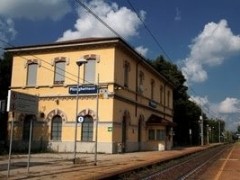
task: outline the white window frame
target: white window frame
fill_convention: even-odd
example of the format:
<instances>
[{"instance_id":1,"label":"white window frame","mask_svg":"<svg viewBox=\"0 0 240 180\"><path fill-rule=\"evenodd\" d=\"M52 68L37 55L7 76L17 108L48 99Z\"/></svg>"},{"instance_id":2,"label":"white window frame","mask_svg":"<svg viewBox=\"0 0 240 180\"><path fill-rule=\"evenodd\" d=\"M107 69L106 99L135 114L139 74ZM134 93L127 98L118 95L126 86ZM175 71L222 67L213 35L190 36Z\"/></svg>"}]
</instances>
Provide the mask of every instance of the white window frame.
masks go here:
<instances>
[{"instance_id":1,"label":"white window frame","mask_svg":"<svg viewBox=\"0 0 240 180\"><path fill-rule=\"evenodd\" d=\"M57 60L59 61L55 61L55 65L54 76L54 84L64 84L65 80L65 73L66 61L64 60Z\"/></svg>"},{"instance_id":2,"label":"white window frame","mask_svg":"<svg viewBox=\"0 0 240 180\"><path fill-rule=\"evenodd\" d=\"M27 86L36 86L37 82L37 76L38 64L34 62L30 63L27 65L27 78L26 82Z\"/></svg>"}]
</instances>

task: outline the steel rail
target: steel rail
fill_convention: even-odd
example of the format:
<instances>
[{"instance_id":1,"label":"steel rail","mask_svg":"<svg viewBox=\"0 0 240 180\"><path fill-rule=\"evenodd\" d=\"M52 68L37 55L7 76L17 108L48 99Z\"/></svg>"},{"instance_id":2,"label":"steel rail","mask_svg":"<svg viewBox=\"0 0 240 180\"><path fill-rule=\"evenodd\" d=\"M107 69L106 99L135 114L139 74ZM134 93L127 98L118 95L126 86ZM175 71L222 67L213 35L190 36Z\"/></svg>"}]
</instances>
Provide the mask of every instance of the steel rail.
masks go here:
<instances>
[{"instance_id":1,"label":"steel rail","mask_svg":"<svg viewBox=\"0 0 240 180\"><path fill-rule=\"evenodd\" d=\"M212 161L219 155L224 152L228 147L229 149L229 145L222 145L215 147L199 152L193 154L188 156L184 157L186 159L179 159L179 161L177 161L177 164L175 164L163 170L156 170L158 171L151 173L153 174L144 175L146 176L140 179L144 180L149 180L158 178L167 176L167 174L177 177L177 179L181 179L182 180L186 179L194 174L196 174L202 168L206 165Z\"/></svg>"},{"instance_id":2,"label":"steel rail","mask_svg":"<svg viewBox=\"0 0 240 180\"><path fill-rule=\"evenodd\" d=\"M198 166L192 170L188 172L188 173L181 177L180 176L180 180L184 180L190 177L198 172L203 168L209 163L213 162L215 159L216 158L220 156L227 148L228 148L230 147L226 146L225 147L215 154L210 158L206 161Z\"/></svg>"}]
</instances>

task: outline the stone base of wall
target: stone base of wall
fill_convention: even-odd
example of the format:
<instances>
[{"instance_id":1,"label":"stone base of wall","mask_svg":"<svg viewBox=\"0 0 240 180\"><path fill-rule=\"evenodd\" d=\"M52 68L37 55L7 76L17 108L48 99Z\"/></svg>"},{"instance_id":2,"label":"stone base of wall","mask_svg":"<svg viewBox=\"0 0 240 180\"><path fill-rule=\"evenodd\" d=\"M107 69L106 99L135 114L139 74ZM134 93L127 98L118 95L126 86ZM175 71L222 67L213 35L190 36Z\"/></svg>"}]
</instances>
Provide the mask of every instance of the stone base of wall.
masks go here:
<instances>
[{"instance_id":1,"label":"stone base of wall","mask_svg":"<svg viewBox=\"0 0 240 180\"><path fill-rule=\"evenodd\" d=\"M31 147L32 151L39 152L65 152L74 152L74 142L72 141L48 141L50 142L44 141L34 141L31 143ZM95 142L77 142L76 147L76 152L87 153L95 153ZM99 142L97 145L97 152L100 153L115 153L114 151L113 144L109 142ZM14 141L12 144L12 149L13 151L22 152L27 152L29 147L28 142L22 141Z\"/></svg>"},{"instance_id":2,"label":"stone base of wall","mask_svg":"<svg viewBox=\"0 0 240 180\"><path fill-rule=\"evenodd\" d=\"M48 142L44 141L33 141L31 144L31 151L36 152L47 152L48 150ZM27 152L29 148L29 144L28 141L13 141L12 144L12 150L18 152Z\"/></svg>"},{"instance_id":3,"label":"stone base of wall","mask_svg":"<svg viewBox=\"0 0 240 180\"><path fill-rule=\"evenodd\" d=\"M141 142L140 144L137 142L129 142L128 141L124 148L121 143L113 142L115 143L109 142L98 142L97 147L97 152L100 153L111 153L109 154L120 153L127 152L149 151L161 151L165 150L166 146L162 143L152 142L146 142L148 143ZM34 141L33 140L31 150L37 152L69 152L74 152L74 142L72 141L48 141L50 142L44 141ZM79 140L76 144L76 152L83 153L95 153L95 142L79 142ZM12 147L13 151L24 152L22 151L27 152L28 150L28 142L20 141L14 141Z\"/></svg>"},{"instance_id":4,"label":"stone base of wall","mask_svg":"<svg viewBox=\"0 0 240 180\"><path fill-rule=\"evenodd\" d=\"M70 142L66 141L62 142L52 141L53 142L49 142L49 149L50 149L57 152L74 152L74 142ZM87 153L95 153L95 142L77 142L76 145L76 152ZM114 153L113 151L113 147L112 143L108 142L99 142L97 145L97 152L100 153Z\"/></svg>"}]
</instances>

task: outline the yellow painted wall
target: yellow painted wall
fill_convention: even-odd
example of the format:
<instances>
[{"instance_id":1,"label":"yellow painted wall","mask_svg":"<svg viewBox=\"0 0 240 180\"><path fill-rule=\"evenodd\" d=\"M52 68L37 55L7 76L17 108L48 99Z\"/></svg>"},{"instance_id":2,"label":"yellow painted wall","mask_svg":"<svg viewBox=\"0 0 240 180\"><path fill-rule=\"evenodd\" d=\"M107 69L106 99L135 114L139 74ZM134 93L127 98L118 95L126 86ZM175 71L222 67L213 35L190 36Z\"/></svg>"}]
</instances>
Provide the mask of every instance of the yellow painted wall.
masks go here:
<instances>
[{"instance_id":1,"label":"yellow painted wall","mask_svg":"<svg viewBox=\"0 0 240 180\"><path fill-rule=\"evenodd\" d=\"M51 124L51 120L47 119L50 113L55 110L60 110L66 118L62 124L62 137L61 141L74 141L76 113L76 95L69 94L69 86L77 84L77 80L78 68L75 61L85 56L93 54L97 56L99 61L96 65L96 82L98 73L99 75L100 85L104 85L110 93L108 99L99 98L98 117L99 117L98 136L98 141L113 143L122 141L122 122L125 111L129 113L129 118L127 122L127 142L132 142L136 143L138 140L138 124L140 115L144 115L144 124L153 113L163 117L164 110L168 115L168 120L172 121L172 108L173 104L172 89L169 85L165 85L165 103L168 100L166 94L170 90L170 100L169 107L165 108L160 101L160 86L164 84L163 79L158 76L143 63L137 64L139 60L122 47L118 49L118 46L106 47L98 48L80 48L63 51L50 51L46 52L42 51L31 56L31 55L14 56L13 63L12 81L11 84L12 89L16 91L39 96L39 112L43 113L45 117L38 120L45 121L45 123L38 123L34 131L34 140L39 140L43 139L50 142ZM54 58L59 57L66 57L65 76L65 81L63 85L54 85ZM97 101L95 95L79 95L78 114L86 110L92 110L96 116L97 110ZM39 65L37 71L37 82L36 87L26 87L27 68L26 64L28 60L33 60L37 58ZM136 97L136 92L138 84L136 75L137 69L145 74L143 83L144 91ZM120 88L116 90L116 84L124 87L124 63L126 60L130 66L128 88ZM148 106L151 99L151 94L150 87L152 78L155 81L154 94L153 100L157 102L157 107L152 109ZM22 121L18 126L19 128L15 130L16 134L14 137L17 140L21 140L22 134ZM148 135L145 123L142 132L142 142L148 142ZM84 65L80 67L80 84L83 84L84 72L85 70ZM81 125L78 123L77 134L77 140L81 141ZM94 125L93 142L95 139L96 128L95 130L96 120L94 118ZM139 105L135 106L137 102Z\"/></svg>"},{"instance_id":2,"label":"yellow painted wall","mask_svg":"<svg viewBox=\"0 0 240 180\"><path fill-rule=\"evenodd\" d=\"M54 77L54 58L61 57L65 57L68 65L66 65L65 70L68 73L65 73L66 78L65 79L65 85L70 84L77 84L77 79L78 69L76 63L76 61L86 55L94 54L100 57L100 61L96 66L96 82L97 80L97 73L101 74L100 79L101 82L113 82L114 64L114 48L107 48L105 49L83 50L71 51L67 51L63 53L58 52L48 53L34 54L34 56L30 55L26 56L15 56L13 61L12 78L11 87L26 87L27 67L27 61L37 59L39 66L37 70L37 86L49 86L53 85ZM84 70L84 66L80 66L80 83L82 83L83 76Z\"/></svg>"}]
</instances>

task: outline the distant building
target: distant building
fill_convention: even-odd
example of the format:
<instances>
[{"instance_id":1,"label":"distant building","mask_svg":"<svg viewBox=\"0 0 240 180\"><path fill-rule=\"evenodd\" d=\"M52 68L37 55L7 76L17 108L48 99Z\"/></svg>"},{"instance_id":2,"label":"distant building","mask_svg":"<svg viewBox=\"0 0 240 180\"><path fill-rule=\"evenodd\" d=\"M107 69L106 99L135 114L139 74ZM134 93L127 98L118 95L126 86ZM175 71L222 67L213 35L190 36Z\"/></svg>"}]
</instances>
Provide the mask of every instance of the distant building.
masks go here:
<instances>
[{"instance_id":1,"label":"distant building","mask_svg":"<svg viewBox=\"0 0 240 180\"><path fill-rule=\"evenodd\" d=\"M77 117L81 117L77 126L77 152L94 152L96 132L97 136L98 152L107 153L127 152L151 150L162 150L171 149L173 144L172 139L172 128L175 124L172 122L173 114L173 85L164 77L154 69L130 46L126 42L119 38L93 38L53 43L49 44L28 46L9 48L5 50L13 55L13 64L12 71L11 90L33 95L38 96L39 100L38 108L39 113L34 116L27 114L15 112L14 133L14 148L23 148L27 147L30 129L30 120L34 118L33 133L33 148L46 148L60 152L71 152L74 150L75 134L75 124ZM80 59L88 62L78 67L76 62ZM79 93L77 96L78 74L79 73ZM9 112L9 122L12 122L12 112ZM78 106L78 111L76 114L77 97L79 97ZM96 131L96 123L98 120L98 131Z\"/></svg>"}]
</instances>

